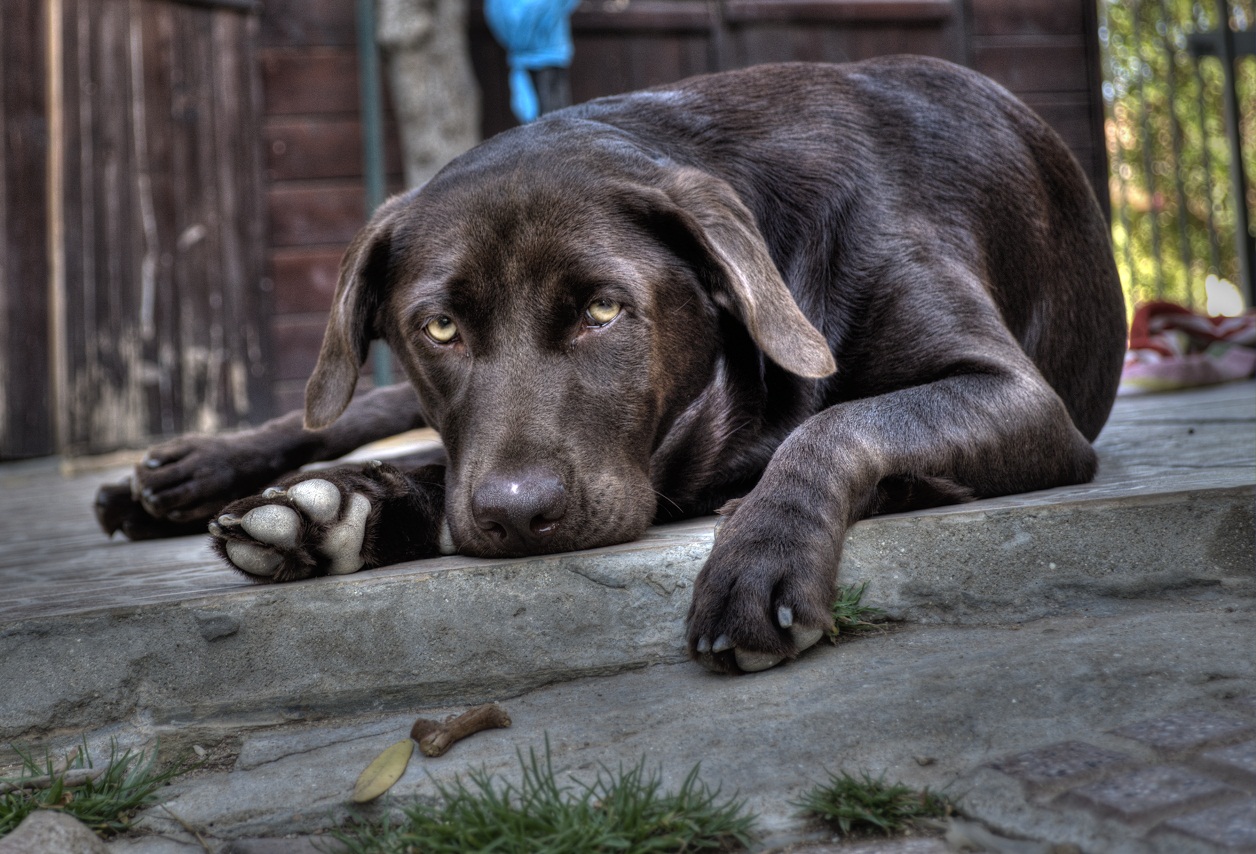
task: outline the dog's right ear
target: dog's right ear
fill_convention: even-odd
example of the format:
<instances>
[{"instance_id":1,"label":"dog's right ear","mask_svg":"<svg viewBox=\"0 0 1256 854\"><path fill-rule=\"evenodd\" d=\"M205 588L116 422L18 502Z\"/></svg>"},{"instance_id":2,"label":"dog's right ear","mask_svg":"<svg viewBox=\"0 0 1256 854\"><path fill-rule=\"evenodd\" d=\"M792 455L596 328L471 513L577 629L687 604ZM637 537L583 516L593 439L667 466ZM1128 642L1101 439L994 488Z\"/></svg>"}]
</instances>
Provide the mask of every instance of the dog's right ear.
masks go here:
<instances>
[{"instance_id":1,"label":"dog's right ear","mask_svg":"<svg viewBox=\"0 0 1256 854\"><path fill-rule=\"evenodd\" d=\"M399 213L413 197L413 191L389 199L354 238L342 258L338 281L318 359L305 391L305 426L309 429L322 428L335 421L348 405L354 393L361 368L367 357L370 344L378 335L375 325L375 317L386 289L393 231Z\"/></svg>"}]
</instances>

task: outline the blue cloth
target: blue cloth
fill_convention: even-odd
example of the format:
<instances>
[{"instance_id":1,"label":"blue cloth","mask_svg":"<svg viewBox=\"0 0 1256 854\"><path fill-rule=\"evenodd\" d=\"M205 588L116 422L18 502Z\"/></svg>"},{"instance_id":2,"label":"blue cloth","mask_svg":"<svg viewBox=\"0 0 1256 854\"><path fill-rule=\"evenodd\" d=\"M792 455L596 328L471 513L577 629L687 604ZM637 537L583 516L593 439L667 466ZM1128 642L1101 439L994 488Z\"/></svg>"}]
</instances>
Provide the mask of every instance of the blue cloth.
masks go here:
<instances>
[{"instance_id":1,"label":"blue cloth","mask_svg":"<svg viewBox=\"0 0 1256 854\"><path fill-rule=\"evenodd\" d=\"M533 121L539 113L538 97L528 70L552 67L568 67L572 61L573 49L569 19L579 0L485 0L484 10L488 25L497 40L506 49L510 70L511 108L521 122Z\"/></svg>"}]
</instances>

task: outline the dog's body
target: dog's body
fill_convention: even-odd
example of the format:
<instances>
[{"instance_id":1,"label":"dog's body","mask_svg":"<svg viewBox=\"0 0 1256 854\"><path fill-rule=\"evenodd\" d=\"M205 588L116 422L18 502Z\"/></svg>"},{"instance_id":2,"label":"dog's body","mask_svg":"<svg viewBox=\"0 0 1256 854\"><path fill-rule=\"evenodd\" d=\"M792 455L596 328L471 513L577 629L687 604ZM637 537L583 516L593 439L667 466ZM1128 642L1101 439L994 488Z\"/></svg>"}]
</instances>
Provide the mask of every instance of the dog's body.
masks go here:
<instances>
[{"instance_id":1,"label":"dog's body","mask_svg":"<svg viewBox=\"0 0 1256 854\"><path fill-rule=\"evenodd\" d=\"M1078 165L1044 123L999 87L976 74L934 60L891 58L844 66L762 66L585 104L500 135L458 159L422 189L390 200L348 249L318 366L308 386L305 434L292 416L237 437L177 442L155 450L137 472L138 506L103 506L106 527L209 517L225 503L306 462L421 423L438 429L448 464L341 469L286 478L283 489L233 503L211 526L225 557L255 578L287 580L450 552L495 556L579 549L634 539L652 522L710 513L733 500L694 592L689 628L691 653L713 669L758 669L793 654L826 627L846 527L868 514L1084 482L1095 473L1094 440L1114 400L1124 342L1124 310L1104 220ZM394 387L351 400L368 342L384 337L417 393ZM232 474L210 483L230 454Z\"/></svg>"}]
</instances>

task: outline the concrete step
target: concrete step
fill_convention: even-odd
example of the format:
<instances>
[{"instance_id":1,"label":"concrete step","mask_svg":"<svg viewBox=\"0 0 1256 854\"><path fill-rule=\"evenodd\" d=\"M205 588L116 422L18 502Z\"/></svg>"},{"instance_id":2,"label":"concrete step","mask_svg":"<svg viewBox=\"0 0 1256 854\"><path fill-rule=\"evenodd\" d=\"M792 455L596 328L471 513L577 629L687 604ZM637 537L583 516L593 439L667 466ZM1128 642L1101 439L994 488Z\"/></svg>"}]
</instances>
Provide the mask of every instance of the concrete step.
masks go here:
<instances>
[{"instance_id":1,"label":"concrete step","mask_svg":"<svg viewBox=\"0 0 1256 854\"><path fill-rule=\"evenodd\" d=\"M106 543L93 528L88 504L101 472L60 477L45 463L0 467L0 739L61 749L86 738L99 758L112 742L185 756L199 746L209 764L175 784L134 833L111 844L120 853L292 851L353 812L345 800L359 771L385 746L405 736L415 716L438 717L486 699L503 701L515 722L511 729L478 734L435 761L417 757L392 797L432 796L435 784L476 769L517 776L517 751L542 750L548 738L556 768L588 780L599 768L648 760L672 787L699 761L705 781L741 795L759 816L763 847L802 845L799 851L829 850L829 832L799 817L793 801L832 770L867 771L959 797L969 835L993 832L1014 840L1006 850L1047 851L1015 840L1077 845L1084 851L1214 852L1256 849L1256 428L1256 383L1121 402L1098 444L1103 470L1095 484L860 522L849 535L840 572L842 584L868 583L866 598L901 620L888 632L833 646L822 644L787 666L744 678L716 677L683 660L682 627L690 586L711 544L711 519L654 529L641 543L520 561L436 560L285 586L253 587L214 563L199 537L161 543ZM944 851L937 839L918 839L877 850L906 854Z\"/></svg>"},{"instance_id":2,"label":"concrete step","mask_svg":"<svg viewBox=\"0 0 1256 854\"><path fill-rule=\"evenodd\" d=\"M19 465L2 475L6 525L0 571L9 607L0 604L0 740L22 739L140 719L157 729L207 719L260 723L511 696L550 683L683 660L683 625L692 583L712 544L711 518L655 528L639 542L597 550L515 560L439 559L288 585L251 586L215 563L200 537L160 543L107 543L91 528L88 506L101 474L81 474L50 486L48 473ZM1168 590L1222 588L1251 595L1256 537L1256 383L1243 384L1120 402L1099 443L1102 472L1093 484L862 521L848 535L839 573L841 584L867 584L867 600L900 620L970 624L1005 623L1076 611L1097 598L1145 596Z\"/></svg>"},{"instance_id":3,"label":"concrete step","mask_svg":"<svg viewBox=\"0 0 1256 854\"><path fill-rule=\"evenodd\" d=\"M842 770L939 790L958 802L963 818L950 832L970 841L1001 837L1004 852L1074 851L1143 854L1256 851L1256 601L1213 586L1156 598L1094 601L1076 614L1001 625L907 625L833 646L823 643L789 666L743 678L715 677L688 663L663 664L609 676L584 678L502 699L513 726L475 734L435 760L416 753L405 775L384 800L359 808L347 802L356 777L378 753L407 734L415 716L439 717L462 709L439 707L245 731L201 726L196 736L213 769L176 782L138 824L142 830L112 844L116 852L155 854L205 850L235 852L304 850L294 838L317 834L350 818L379 818L397 804L436 796L437 787L479 769L518 783L520 753L549 751L560 780L593 781L599 769L646 763L674 791L695 764L704 781L744 800L757 816L761 847L804 846L790 851L828 851L833 832L799 815L795 804L806 790ZM943 841L923 839L876 849L897 854L941 854Z\"/></svg>"}]
</instances>

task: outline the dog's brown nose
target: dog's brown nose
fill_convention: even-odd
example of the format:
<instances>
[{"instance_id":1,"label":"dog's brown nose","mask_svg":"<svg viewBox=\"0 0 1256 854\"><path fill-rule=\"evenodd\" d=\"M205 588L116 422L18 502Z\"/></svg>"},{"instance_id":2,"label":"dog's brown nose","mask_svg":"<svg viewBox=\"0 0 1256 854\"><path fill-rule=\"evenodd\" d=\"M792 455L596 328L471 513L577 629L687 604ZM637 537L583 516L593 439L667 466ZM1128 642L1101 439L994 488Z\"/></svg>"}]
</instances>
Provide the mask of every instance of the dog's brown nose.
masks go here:
<instances>
[{"instance_id":1,"label":"dog's brown nose","mask_svg":"<svg viewBox=\"0 0 1256 854\"><path fill-rule=\"evenodd\" d=\"M560 478L550 470L530 468L519 472L509 473L491 473L482 480L472 494L472 513L478 527L490 535L500 548L509 552L534 552L543 548L552 537L565 515L567 502L566 491Z\"/></svg>"}]
</instances>

